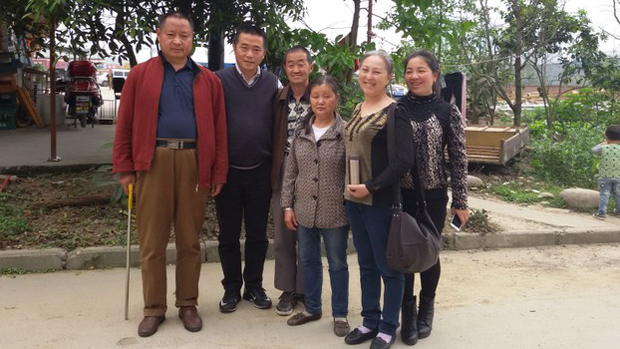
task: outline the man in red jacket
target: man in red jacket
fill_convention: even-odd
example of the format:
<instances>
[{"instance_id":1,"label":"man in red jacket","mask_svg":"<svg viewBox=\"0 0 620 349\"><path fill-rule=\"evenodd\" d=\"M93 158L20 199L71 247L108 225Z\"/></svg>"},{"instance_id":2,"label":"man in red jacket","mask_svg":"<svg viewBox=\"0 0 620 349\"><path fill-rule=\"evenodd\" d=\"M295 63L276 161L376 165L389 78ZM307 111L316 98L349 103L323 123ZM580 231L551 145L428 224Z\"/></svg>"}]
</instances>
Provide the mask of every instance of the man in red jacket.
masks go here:
<instances>
[{"instance_id":1,"label":"man in red jacket","mask_svg":"<svg viewBox=\"0 0 620 349\"><path fill-rule=\"evenodd\" d=\"M157 34L161 49L160 55L132 69L123 88L113 152L113 171L120 174L119 181L126 193L129 185L135 183L137 228L139 240L144 302L144 317L137 332L144 337L154 334L166 316L166 249L170 236L170 227L174 221L177 254L175 304L186 329L193 332L202 329L202 320L197 312L198 284L202 260L199 239L204 220L207 195L217 196L227 179L228 159L224 97L221 82L212 72L198 65L189 57L192 48L193 26L190 17L178 12L172 12L162 16Z\"/></svg>"}]
</instances>

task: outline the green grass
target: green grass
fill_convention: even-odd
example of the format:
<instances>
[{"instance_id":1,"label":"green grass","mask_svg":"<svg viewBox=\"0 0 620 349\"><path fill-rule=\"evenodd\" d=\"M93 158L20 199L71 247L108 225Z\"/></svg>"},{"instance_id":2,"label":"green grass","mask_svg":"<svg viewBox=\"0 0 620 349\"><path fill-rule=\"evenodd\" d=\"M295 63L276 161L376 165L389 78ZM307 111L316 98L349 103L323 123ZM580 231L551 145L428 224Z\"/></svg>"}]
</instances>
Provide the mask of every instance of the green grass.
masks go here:
<instances>
[{"instance_id":1,"label":"green grass","mask_svg":"<svg viewBox=\"0 0 620 349\"><path fill-rule=\"evenodd\" d=\"M15 197L9 194L0 194L0 239L6 238L18 235L31 229L21 210L10 203Z\"/></svg>"},{"instance_id":2,"label":"green grass","mask_svg":"<svg viewBox=\"0 0 620 349\"><path fill-rule=\"evenodd\" d=\"M565 204L558 194L563 190L563 188L547 183L535 181L513 181L491 184L489 188L491 192L499 196L504 200L512 203L525 204L546 203L548 206L561 208L566 207ZM541 194L543 192L553 193L554 197L550 198L542 197Z\"/></svg>"},{"instance_id":3,"label":"green grass","mask_svg":"<svg viewBox=\"0 0 620 349\"><path fill-rule=\"evenodd\" d=\"M42 273L49 273L59 271L62 269L48 268L50 269L32 269L12 268L0 268L0 276L12 276L29 274Z\"/></svg>"}]
</instances>

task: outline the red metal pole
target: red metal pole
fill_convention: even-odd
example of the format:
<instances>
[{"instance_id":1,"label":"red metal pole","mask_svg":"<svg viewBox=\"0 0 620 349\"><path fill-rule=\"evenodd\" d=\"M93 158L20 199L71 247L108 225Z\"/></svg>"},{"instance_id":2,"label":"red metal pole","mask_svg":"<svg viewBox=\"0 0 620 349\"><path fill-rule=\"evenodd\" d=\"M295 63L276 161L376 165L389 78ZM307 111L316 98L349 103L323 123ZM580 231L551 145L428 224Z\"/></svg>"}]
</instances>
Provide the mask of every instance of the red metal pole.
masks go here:
<instances>
[{"instance_id":1,"label":"red metal pole","mask_svg":"<svg viewBox=\"0 0 620 349\"><path fill-rule=\"evenodd\" d=\"M367 37L367 41L369 44L372 40L373 33L372 32L372 22L373 4L373 0L369 0L368 7L368 22Z\"/></svg>"},{"instance_id":2,"label":"red metal pole","mask_svg":"<svg viewBox=\"0 0 620 349\"><path fill-rule=\"evenodd\" d=\"M56 127L56 74L55 67L56 63L55 54L55 39L56 21L55 17L51 17L50 40L50 114L50 118L51 156L49 161L55 162L60 160L57 156Z\"/></svg>"}]
</instances>

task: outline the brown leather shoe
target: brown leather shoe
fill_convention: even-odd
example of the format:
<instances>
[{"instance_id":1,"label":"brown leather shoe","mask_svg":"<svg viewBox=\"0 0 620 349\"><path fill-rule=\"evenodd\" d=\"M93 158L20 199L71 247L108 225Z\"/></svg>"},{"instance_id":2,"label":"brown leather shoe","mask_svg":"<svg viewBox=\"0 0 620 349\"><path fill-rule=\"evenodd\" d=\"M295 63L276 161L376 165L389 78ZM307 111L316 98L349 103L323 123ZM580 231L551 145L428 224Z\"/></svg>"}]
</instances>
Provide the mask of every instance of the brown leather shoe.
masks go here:
<instances>
[{"instance_id":1,"label":"brown leather shoe","mask_svg":"<svg viewBox=\"0 0 620 349\"><path fill-rule=\"evenodd\" d=\"M339 320L334 320L333 329L336 336L341 337L345 337L350 331L350 327L347 321Z\"/></svg>"},{"instance_id":2,"label":"brown leather shoe","mask_svg":"<svg viewBox=\"0 0 620 349\"><path fill-rule=\"evenodd\" d=\"M287 324L290 326L296 326L304 324L308 322L318 320L320 319L322 315L321 313L315 314L306 315L304 312L299 312L287 320Z\"/></svg>"},{"instance_id":3,"label":"brown leather shoe","mask_svg":"<svg viewBox=\"0 0 620 349\"><path fill-rule=\"evenodd\" d=\"M196 332L201 330L203 325L201 317L199 315L195 306L181 306L179 309L179 317L182 321L184 325L185 329L191 332Z\"/></svg>"},{"instance_id":4,"label":"brown leather shoe","mask_svg":"<svg viewBox=\"0 0 620 349\"><path fill-rule=\"evenodd\" d=\"M157 332L159 325L165 321L165 316L145 316L139 325L138 331L139 337L148 337L152 335Z\"/></svg>"}]
</instances>

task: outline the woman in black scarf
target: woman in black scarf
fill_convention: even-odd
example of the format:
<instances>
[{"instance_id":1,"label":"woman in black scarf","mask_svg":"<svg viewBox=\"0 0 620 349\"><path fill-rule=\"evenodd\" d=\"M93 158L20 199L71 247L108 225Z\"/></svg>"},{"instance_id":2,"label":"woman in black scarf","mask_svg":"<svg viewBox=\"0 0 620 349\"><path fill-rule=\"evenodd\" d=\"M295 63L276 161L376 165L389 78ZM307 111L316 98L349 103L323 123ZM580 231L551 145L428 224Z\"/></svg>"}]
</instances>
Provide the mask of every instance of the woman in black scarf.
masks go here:
<instances>
[{"instance_id":1,"label":"woman in black scarf","mask_svg":"<svg viewBox=\"0 0 620 349\"><path fill-rule=\"evenodd\" d=\"M444 159L444 151L447 147L449 156L452 197L451 211L465 224L469 217L469 211L467 207L467 160L465 150L465 136L463 120L459 111L456 107L442 100L439 95L441 91L438 81L439 73L437 58L430 52L425 50L415 52L406 58L404 62L406 84L409 91L399 102L407 108L413 127L413 140L417 158L416 169L412 169L413 175L419 173L427 204L427 210L440 234L445 222L448 201L446 167ZM413 345L420 339L428 337L431 333L434 310L435 292L440 278L440 265L439 261L434 266L420 274L421 284L419 309L416 308L416 298L414 294L414 274L405 275L405 289L402 308L401 337L406 344ZM421 188L413 188L412 173L408 173L402 180L403 209L414 216L417 209L415 191Z\"/></svg>"}]
</instances>

